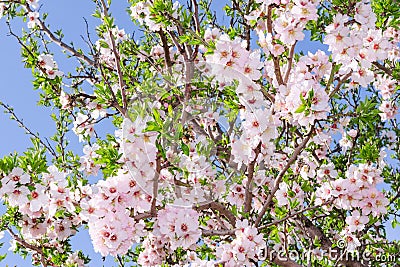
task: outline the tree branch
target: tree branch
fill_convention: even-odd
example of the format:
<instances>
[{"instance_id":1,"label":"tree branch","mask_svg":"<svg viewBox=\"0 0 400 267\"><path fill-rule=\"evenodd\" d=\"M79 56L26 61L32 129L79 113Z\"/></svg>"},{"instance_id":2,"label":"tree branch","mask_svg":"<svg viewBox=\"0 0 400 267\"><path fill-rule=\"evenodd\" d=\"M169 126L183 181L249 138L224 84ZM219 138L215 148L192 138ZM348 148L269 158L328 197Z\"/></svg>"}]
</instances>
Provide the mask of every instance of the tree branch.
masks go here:
<instances>
[{"instance_id":1,"label":"tree branch","mask_svg":"<svg viewBox=\"0 0 400 267\"><path fill-rule=\"evenodd\" d=\"M62 48L71 53L74 57L78 58L83 61L92 66L96 67L96 62L85 55L80 53L72 47L63 42L62 40L57 38L49 29L44 23L41 19L38 18L38 23L41 30L48 36L50 40ZM28 4L24 5L29 12L33 12L33 11Z\"/></svg>"},{"instance_id":2,"label":"tree branch","mask_svg":"<svg viewBox=\"0 0 400 267\"><path fill-rule=\"evenodd\" d=\"M31 131L15 113L13 109L9 106L0 101L0 106L2 106L6 111L8 113L12 116L12 119L14 119L20 127L24 129L26 132L26 133L39 140L40 144L53 156L56 158L57 158L57 154L56 153L49 143L47 141L47 144L36 134Z\"/></svg>"},{"instance_id":3,"label":"tree branch","mask_svg":"<svg viewBox=\"0 0 400 267\"><path fill-rule=\"evenodd\" d=\"M11 228L8 227L7 230L9 232L13 239L14 239L24 247L31 250L36 252L39 254L41 259L41 263L43 267L47 267L46 258L41 248L40 248L28 243L28 242L21 238L13 232Z\"/></svg>"},{"instance_id":4,"label":"tree branch","mask_svg":"<svg viewBox=\"0 0 400 267\"><path fill-rule=\"evenodd\" d=\"M284 175L289 168L295 161L300 153L301 153L303 149L307 144L313 134L314 130L314 126L312 126L307 136L303 141L295 150L293 154L284 168L280 172L275 180L274 186L271 191L257 218L255 222L255 226L257 227L260 223L266 211L269 207L275 194L279 187L279 185Z\"/></svg>"},{"instance_id":5,"label":"tree branch","mask_svg":"<svg viewBox=\"0 0 400 267\"><path fill-rule=\"evenodd\" d=\"M376 61L371 63L379 69L383 71L390 76L393 76L393 71L383 65Z\"/></svg>"},{"instance_id":6,"label":"tree branch","mask_svg":"<svg viewBox=\"0 0 400 267\"><path fill-rule=\"evenodd\" d=\"M292 68L293 62L294 53L296 44L297 44L297 39L293 45L292 45L289 53L288 64L288 68L285 74L284 80L284 84L288 84L287 83L289 79L290 73Z\"/></svg>"},{"instance_id":7,"label":"tree branch","mask_svg":"<svg viewBox=\"0 0 400 267\"><path fill-rule=\"evenodd\" d=\"M299 220L301 221L305 228L306 232L310 237L311 240L319 240L321 247L324 251L330 251L332 248L333 243L332 243L328 237L326 237L322 230L322 229L313 224L313 222L304 215L303 214L299 214ZM342 266L355 267L365 267L367 266L361 263L361 262L349 260L340 260L339 258L338 263L344 265ZM339 250L338 253L340 253Z\"/></svg>"},{"instance_id":8,"label":"tree branch","mask_svg":"<svg viewBox=\"0 0 400 267\"><path fill-rule=\"evenodd\" d=\"M111 29L108 29L111 43L112 47L111 48L113 52L115 59L115 63L117 70L119 85L121 90L122 100L122 109L126 111L128 103L127 104L126 91L126 85L123 78L123 74L121 68L121 61L120 57L119 52L116 45L113 34ZM104 0L101 0L101 2L103 10L104 17L109 17L108 12L108 8Z\"/></svg>"},{"instance_id":9,"label":"tree branch","mask_svg":"<svg viewBox=\"0 0 400 267\"><path fill-rule=\"evenodd\" d=\"M209 209L216 211L220 212L218 213L224 216L232 226L235 226L236 222L236 218L234 214L222 204L218 202L210 202L210 203L199 205L192 208L198 211Z\"/></svg>"},{"instance_id":10,"label":"tree branch","mask_svg":"<svg viewBox=\"0 0 400 267\"><path fill-rule=\"evenodd\" d=\"M252 185L254 174L254 169L258 156L261 151L261 142L260 142L254 151L255 153L255 157L253 161L249 164L248 169L248 177L245 189L245 200L244 209L245 213L246 213L250 212L251 208L252 196Z\"/></svg>"},{"instance_id":11,"label":"tree branch","mask_svg":"<svg viewBox=\"0 0 400 267\"><path fill-rule=\"evenodd\" d=\"M343 83L344 82L352 75L352 72L347 73L349 74L344 75L342 79L339 80L339 81L332 92L329 94L329 98L331 98L339 91L341 86Z\"/></svg>"},{"instance_id":12,"label":"tree branch","mask_svg":"<svg viewBox=\"0 0 400 267\"><path fill-rule=\"evenodd\" d=\"M273 59L274 69L276 78L279 85L285 84L284 83L282 76L280 67L279 58L272 55ZM272 10L273 6L271 4L269 7L268 5L267 16L267 31L272 35L273 30L272 25ZM274 44L274 38L272 41L273 41Z\"/></svg>"}]
</instances>

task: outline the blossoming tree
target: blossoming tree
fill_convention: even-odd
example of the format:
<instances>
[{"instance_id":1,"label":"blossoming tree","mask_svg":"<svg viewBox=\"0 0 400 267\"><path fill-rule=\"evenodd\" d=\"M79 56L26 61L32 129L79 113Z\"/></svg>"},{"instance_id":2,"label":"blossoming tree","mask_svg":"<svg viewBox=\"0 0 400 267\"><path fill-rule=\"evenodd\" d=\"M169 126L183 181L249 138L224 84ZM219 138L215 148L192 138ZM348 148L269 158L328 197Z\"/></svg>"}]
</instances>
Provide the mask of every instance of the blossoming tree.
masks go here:
<instances>
[{"instance_id":1,"label":"blossoming tree","mask_svg":"<svg viewBox=\"0 0 400 267\"><path fill-rule=\"evenodd\" d=\"M399 265L399 243L388 240L387 227L396 227L400 214L399 131L397 109L400 71L399 28L400 9L397 1L379 0L233 0L216 13L210 1L200 0L173 2L168 0L128 1L127 8L136 31L135 35L118 28L110 11L111 1L97 0L93 16L99 19L95 37L87 32L84 39L88 47L76 48L61 31L54 31L45 19L52 14L41 14L38 0L1 0L0 17L8 23L10 35L18 41L25 66L32 69L33 87L40 92L39 104L53 109L57 132L49 141L30 131L9 105L0 103L12 117L32 138L32 147L22 155L12 154L0 159L0 196L7 209L1 218L0 229L9 232L15 242L14 251L22 255L31 254L35 266L90 266L90 257L83 251L72 251L69 239L79 231L89 231L94 250L103 256L112 255L121 266L380 266L377 255L396 255L385 266ZM297 52L296 44L308 41L305 35L326 45L327 51ZM62 59L54 44L76 61L76 70L60 69L56 61ZM84 151L71 150L66 134L73 130ZM13 21L23 18L28 28L20 34L13 29ZM88 177L97 177L97 183L89 183ZM112 121L113 127L103 125L104 120ZM108 134L97 134L102 127Z\"/></svg>"}]
</instances>

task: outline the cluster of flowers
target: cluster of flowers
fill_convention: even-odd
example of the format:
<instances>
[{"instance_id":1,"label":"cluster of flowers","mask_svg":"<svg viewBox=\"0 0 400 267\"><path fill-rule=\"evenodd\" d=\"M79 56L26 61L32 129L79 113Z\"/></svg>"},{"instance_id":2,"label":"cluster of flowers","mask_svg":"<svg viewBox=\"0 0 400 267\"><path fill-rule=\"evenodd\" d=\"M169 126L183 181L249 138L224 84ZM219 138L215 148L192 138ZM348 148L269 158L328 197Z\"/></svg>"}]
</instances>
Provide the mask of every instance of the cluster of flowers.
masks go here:
<instances>
[{"instance_id":1,"label":"cluster of flowers","mask_svg":"<svg viewBox=\"0 0 400 267\"><path fill-rule=\"evenodd\" d=\"M210 64L211 70L211 75L215 75L217 80L221 82L231 82L239 77L245 80L258 80L261 76L260 70L263 66L260 60L260 51L256 50L252 52L246 49L247 43L238 37L231 41L229 36L225 34L221 34L216 41L216 48L213 54L207 55L205 56L206 62ZM218 37L219 33L213 33Z\"/></svg>"},{"instance_id":2,"label":"cluster of flowers","mask_svg":"<svg viewBox=\"0 0 400 267\"><path fill-rule=\"evenodd\" d=\"M143 132L146 126L146 122L150 120L150 117L140 118L139 116L133 123L129 118L124 119L122 130L118 130L115 134L120 143L120 151L124 156L123 160L127 166L131 174L135 179L140 187L146 192L153 194L153 181L156 174L156 165L157 149L156 144L157 132Z\"/></svg>"},{"instance_id":3,"label":"cluster of flowers","mask_svg":"<svg viewBox=\"0 0 400 267\"><path fill-rule=\"evenodd\" d=\"M29 11L27 15L27 27L30 28L30 29L35 27L39 22L39 13L36 11ZM39 0L28 0L26 1L29 6L34 9L38 9L39 5L39 3L38 5Z\"/></svg>"},{"instance_id":4,"label":"cluster of flowers","mask_svg":"<svg viewBox=\"0 0 400 267\"><path fill-rule=\"evenodd\" d=\"M282 54L285 50L284 44L287 45L291 45L298 41L303 40L305 35L304 35L303 30L308 21L317 19L317 6L320 1L313 1L295 0L290 6L288 0L276 1L257 1L263 4L251 13L251 15L246 17L250 21L257 21L257 33L259 37L259 44L263 49L267 56L271 54L276 57ZM274 9L278 18L273 22L273 29L276 33L274 36L268 32L266 20L260 18L262 14L267 14L269 6L273 4L281 8ZM278 40L282 43L277 42Z\"/></svg>"},{"instance_id":5,"label":"cluster of flowers","mask_svg":"<svg viewBox=\"0 0 400 267\"><path fill-rule=\"evenodd\" d=\"M331 63L329 63L329 57L322 51L318 51L314 54L310 53L308 55L301 57L294 68L286 86L283 85L279 86L275 98L274 108L278 113L280 117L286 118L303 126L307 126L313 123L315 120L328 118L326 113L330 111L329 102L329 97L324 87L321 86L319 82L321 78L329 76L331 68Z\"/></svg>"},{"instance_id":6,"label":"cluster of flowers","mask_svg":"<svg viewBox=\"0 0 400 267\"><path fill-rule=\"evenodd\" d=\"M79 137L79 142L81 142L87 137L91 137L94 133L94 128L95 120L99 118L104 118L107 114L106 110L104 109L102 105L95 102L89 101L85 101L87 110L87 114L82 113L82 111L77 114L74 119L74 126L72 129L75 134ZM71 99L70 95L61 90L60 97L61 109L73 109L70 99ZM85 153L85 148L84 151Z\"/></svg>"},{"instance_id":7,"label":"cluster of flowers","mask_svg":"<svg viewBox=\"0 0 400 267\"><path fill-rule=\"evenodd\" d=\"M157 266L161 266L165 261L166 253L165 248L166 242L163 238L162 236L156 235L154 233L150 232L145 238L142 242L142 245L144 249L139 255L138 259L138 263L142 266L147 267Z\"/></svg>"},{"instance_id":8,"label":"cluster of flowers","mask_svg":"<svg viewBox=\"0 0 400 267\"><path fill-rule=\"evenodd\" d=\"M281 206L288 205L297 201L299 202L299 206L302 206L304 201L304 196L305 198L304 191L300 188L302 187L295 182L292 183L294 184L290 187L287 183L283 182L281 182L277 191L275 195L277 202L278 206ZM290 194L291 191L294 194Z\"/></svg>"},{"instance_id":9,"label":"cluster of flowers","mask_svg":"<svg viewBox=\"0 0 400 267\"><path fill-rule=\"evenodd\" d=\"M151 9L152 5L151 2L145 1L141 2L139 2L135 5L131 7L130 8L132 18L139 22L141 24L139 25L144 25L148 27L150 31L156 32L162 29L163 25L161 23L157 23L155 20L151 19L155 17L151 13ZM173 5L172 8L173 12L170 14L173 18L177 19L178 13L177 13L180 6L180 4L177 0ZM174 28L168 26L167 29L171 30Z\"/></svg>"},{"instance_id":10,"label":"cluster of flowers","mask_svg":"<svg viewBox=\"0 0 400 267\"><path fill-rule=\"evenodd\" d=\"M81 201L80 205L82 209L80 215L83 220L88 221L89 231L95 251L100 253L104 256L110 254L114 256L121 254L125 254L128 250L135 242L139 242L141 237L145 235L144 227L144 223L135 221L131 214L150 210L151 197L146 197L139 187L134 179L126 171L121 169L115 177L111 177L106 180L101 180L95 185L93 190L98 191L91 194L90 199Z\"/></svg>"},{"instance_id":11,"label":"cluster of flowers","mask_svg":"<svg viewBox=\"0 0 400 267\"><path fill-rule=\"evenodd\" d=\"M205 32L204 37L206 41L213 41L217 44L213 54L206 55L205 58L207 65L207 69L204 71L211 76L215 76L215 78L222 86L230 84L235 78L239 83L236 88L236 92L239 97L239 101L245 106L260 107L264 104L263 97L260 86L252 81L260 80L262 74L260 70L263 66L261 59L260 50L251 51L247 50L247 42L237 37L233 41L227 34L221 34L218 29L207 29Z\"/></svg>"},{"instance_id":12,"label":"cluster of flowers","mask_svg":"<svg viewBox=\"0 0 400 267\"><path fill-rule=\"evenodd\" d=\"M180 247L186 250L195 250L197 242L201 236L201 232L199 228L199 213L192 209L188 208L170 206L166 206L166 208L158 212L157 219L153 232L151 234L147 235L142 244L144 249L139 255L137 262L143 266L158 266L165 262L166 251L172 252Z\"/></svg>"},{"instance_id":13,"label":"cluster of flowers","mask_svg":"<svg viewBox=\"0 0 400 267\"><path fill-rule=\"evenodd\" d=\"M241 126L242 134L239 139L232 139L231 143L232 149L232 154L234 157L233 161L237 163L239 169L242 163L247 164L251 162L257 157L257 162L265 161L265 163L270 163L270 157L273 153L271 142L272 139L277 137L277 133L276 128L278 124L276 117L272 114L272 110L268 108L259 108L251 110L245 109L240 112L242 122ZM256 152L256 149L261 143L261 148L258 156Z\"/></svg>"},{"instance_id":14,"label":"cluster of flowers","mask_svg":"<svg viewBox=\"0 0 400 267\"><path fill-rule=\"evenodd\" d=\"M321 187L316 190L316 205L321 204L333 198L333 205L340 209L349 210L353 210L352 215L346 219L348 225L341 234L347 242L348 250L353 250L361 244L353 232L361 230L368 221L365 216L371 215L376 217L387 213L386 207L390 203L383 193L376 189L376 185L384 180L380 175L381 171L377 168L370 164L360 164L359 166L351 165L346 172L346 178L340 178L323 182ZM361 216L358 210L361 209Z\"/></svg>"},{"instance_id":15,"label":"cluster of flowers","mask_svg":"<svg viewBox=\"0 0 400 267\"><path fill-rule=\"evenodd\" d=\"M333 23L326 28L327 34L323 42L329 45L329 51L332 51L333 61L341 64L340 72L344 74L351 72L353 82L365 87L374 80L374 73L370 69L374 62L387 59L394 60L399 60L399 49L396 44L399 42L398 33L394 28L389 28L384 31L375 29L376 16L373 12L369 2L363 1L357 3L355 8L356 12L354 19L355 23L351 23L350 16L338 14L334 17ZM381 104L380 108L382 121L393 118L397 113L397 107L390 101L388 101L388 92L384 90L382 95L384 99Z\"/></svg>"},{"instance_id":16,"label":"cluster of flowers","mask_svg":"<svg viewBox=\"0 0 400 267\"><path fill-rule=\"evenodd\" d=\"M328 51L332 51L332 55L334 62L342 64L340 71L343 75L351 70L355 72L352 75L352 79L356 82L365 87L374 79L372 71L368 70L374 61L388 59L389 51L395 49L393 44L386 33L375 29L376 16L372 11L370 4L364 1L356 3L356 14L354 18L355 23L351 23L350 19L347 15L337 14L334 18L333 23L326 27L327 34L324 40L325 44L329 45Z\"/></svg>"},{"instance_id":17,"label":"cluster of flowers","mask_svg":"<svg viewBox=\"0 0 400 267\"><path fill-rule=\"evenodd\" d=\"M119 43L125 41L128 37L125 32L124 29L118 29L118 27L114 27L111 32L107 32L103 35L103 39L98 40L95 45L100 54L100 60L105 63L109 66L111 67L115 67L116 62L115 61L115 57L113 49L114 44L115 46Z\"/></svg>"},{"instance_id":18,"label":"cluster of flowers","mask_svg":"<svg viewBox=\"0 0 400 267\"><path fill-rule=\"evenodd\" d=\"M94 125L91 121L91 118L87 115L82 113L78 113L74 121L74 125L72 129L75 134L79 137L79 142L83 142L85 138L85 137L89 136L90 138L94 133Z\"/></svg>"},{"instance_id":19,"label":"cluster of flowers","mask_svg":"<svg viewBox=\"0 0 400 267\"><path fill-rule=\"evenodd\" d=\"M23 172L22 168L16 167L8 175L1 179L0 197L12 207L17 207L22 216L19 223L24 240L35 245L40 244L45 240L49 246L57 248L59 253L64 253L61 242L67 240L70 236L75 234L76 230L82 223L76 209L77 204L85 195L90 193L90 187L80 185L76 189L68 187L67 174L60 172L53 165L47 169L49 173L43 174L42 179L42 183L33 183L29 175Z\"/></svg>"},{"instance_id":20,"label":"cluster of flowers","mask_svg":"<svg viewBox=\"0 0 400 267\"><path fill-rule=\"evenodd\" d=\"M84 260L79 257L79 253L77 252L73 252L75 253L70 254L66 262L67 265L70 265L76 267L85 267Z\"/></svg>"},{"instance_id":21,"label":"cluster of flowers","mask_svg":"<svg viewBox=\"0 0 400 267\"><path fill-rule=\"evenodd\" d=\"M235 80L239 82L235 90L240 102L246 107L240 112L241 128L244 134L238 139L232 138L232 149L233 161L238 164L239 169L243 163L247 164L255 159L256 155L255 150L261 141L261 155L257 158L259 161L268 159L267 155L271 154L269 143L272 138L276 137L276 127L278 123L264 99L260 86L254 82L262 77L260 69L264 66L261 61L261 55L259 50L252 51L246 50L247 42L239 38L231 40L227 34L222 34L216 29L207 29L205 36L205 40L213 40L216 44L216 48L213 54L206 55L205 58L210 76L214 76L217 81L223 86L231 83ZM233 193L232 198L240 204L240 194Z\"/></svg>"},{"instance_id":22,"label":"cluster of flowers","mask_svg":"<svg viewBox=\"0 0 400 267\"><path fill-rule=\"evenodd\" d=\"M163 199L173 202L177 198L176 189L180 191L179 198L185 202L200 202L206 200L211 194L211 190L216 196L226 191L220 181L215 179L216 172L207 156L203 155L201 149L213 145L207 140L205 135L194 133L190 128L186 129L191 137L185 141L188 151L178 150L178 145L181 140L175 140L174 132L170 137L174 142L170 145L168 138L162 139L166 152L166 159L171 163L180 168L178 169L160 167L159 174L156 174L156 164L157 149L156 144L157 132L143 132L146 126L146 122L152 120L150 117L138 118L133 122L127 118L124 122L123 130L116 134L120 139L121 147L121 151L124 155L124 161L139 184L147 192L153 194L154 179L155 175L158 175L157 185L158 189L158 194L162 194ZM204 114L194 115L199 118L199 123L210 126L215 125L215 118L217 115L210 111ZM165 119L165 112L159 110L161 118ZM193 114L188 109L188 113ZM175 130L171 128L171 133ZM205 129L211 129L206 126ZM204 184L208 185L206 189Z\"/></svg>"},{"instance_id":23,"label":"cluster of flowers","mask_svg":"<svg viewBox=\"0 0 400 267\"><path fill-rule=\"evenodd\" d=\"M392 97L395 92L396 88L396 80L393 79L389 77L381 75L377 75L375 78L374 83L374 87L378 89L381 96L383 100L388 100Z\"/></svg>"},{"instance_id":24,"label":"cluster of flowers","mask_svg":"<svg viewBox=\"0 0 400 267\"><path fill-rule=\"evenodd\" d=\"M254 174L253 181L255 186L252 187L252 192L255 197L251 207L257 210L261 209L266 200L268 195L265 188L272 188L274 179L272 176L266 176L266 173L264 169L260 169ZM244 178L241 183L233 183L230 187L228 195L226 197L226 201L232 204L237 206L239 208L243 207L245 200L245 187L243 186L247 184L247 178ZM284 193L284 189L289 190L288 185L286 184L281 186L280 190L277 191L276 196L278 200L278 205L285 205L289 203L288 201L289 197L288 192ZM291 199L292 201L297 198L302 201L304 193L299 186L295 183L291 191L295 192L296 195ZM271 164L272 167L277 165Z\"/></svg>"},{"instance_id":25,"label":"cluster of flowers","mask_svg":"<svg viewBox=\"0 0 400 267\"><path fill-rule=\"evenodd\" d=\"M85 171L83 172L87 175L92 175L97 176L99 170L100 170L101 166L100 164L96 164L94 163L94 159L99 157L99 155L95 152L101 147L96 143L91 146L89 145L85 145L83 149L84 154L85 155L80 158L80 162L81 166L78 170L81 171Z\"/></svg>"},{"instance_id":26,"label":"cluster of flowers","mask_svg":"<svg viewBox=\"0 0 400 267\"><path fill-rule=\"evenodd\" d=\"M195 149L191 149L188 156L183 154L179 155L180 159L179 166L187 175L186 181L192 186L192 190L188 186L186 194L181 194L184 201L194 202L198 202L205 201L209 191L205 189L211 189L201 185L205 183L212 185L215 184L216 171L204 155L201 155L196 152ZM189 146L195 148L196 144L193 142L189 144Z\"/></svg>"},{"instance_id":27,"label":"cluster of flowers","mask_svg":"<svg viewBox=\"0 0 400 267\"><path fill-rule=\"evenodd\" d=\"M39 13L37 12L28 12L28 22L27 24L28 28L32 28L35 27L38 22ZM39 5L39 3L38 5L39 0L26 0L27 4L31 6L30 7L34 9L38 9ZM6 1L5 3L4 1L0 3L0 19L3 16L6 9Z\"/></svg>"},{"instance_id":28,"label":"cluster of flowers","mask_svg":"<svg viewBox=\"0 0 400 267\"><path fill-rule=\"evenodd\" d=\"M242 185L246 184L246 183L247 180L245 178L242 182L242 184L236 183L234 183L230 186L228 195L226 196L226 200L227 202L237 206L239 208L243 206L245 201L245 187Z\"/></svg>"},{"instance_id":29,"label":"cluster of flowers","mask_svg":"<svg viewBox=\"0 0 400 267\"><path fill-rule=\"evenodd\" d=\"M46 54L40 54L38 58L38 64L40 68L41 71L46 73L46 74L49 79L54 79L63 75L63 72L59 71L58 68L57 64L54 60L52 55Z\"/></svg>"},{"instance_id":30,"label":"cluster of flowers","mask_svg":"<svg viewBox=\"0 0 400 267\"><path fill-rule=\"evenodd\" d=\"M220 263L227 267L246 266L252 266L252 261L258 261L257 256L261 254L261 251L265 250L266 246L265 242L263 239L263 235L258 233L257 228L250 226L247 220L237 221L236 224L235 238L232 242L228 243L220 243L216 250L216 255L219 259Z\"/></svg>"},{"instance_id":31,"label":"cluster of flowers","mask_svg":"<svg viewBox=\"0 0 400 267\"><path fill-rule=\"evenodd\" d=\"M186 249L192 249L196 247L195 245L201 236L201 232L199 228L199 221L198 223L199 216L198 212L190 208L167 206L166 208L160 211L157 216L157 226L155 231L159 231L160 235L164 237L162 239L170 243L170 248L174 250L179 247Z\"/></svg>"}]
</instances>

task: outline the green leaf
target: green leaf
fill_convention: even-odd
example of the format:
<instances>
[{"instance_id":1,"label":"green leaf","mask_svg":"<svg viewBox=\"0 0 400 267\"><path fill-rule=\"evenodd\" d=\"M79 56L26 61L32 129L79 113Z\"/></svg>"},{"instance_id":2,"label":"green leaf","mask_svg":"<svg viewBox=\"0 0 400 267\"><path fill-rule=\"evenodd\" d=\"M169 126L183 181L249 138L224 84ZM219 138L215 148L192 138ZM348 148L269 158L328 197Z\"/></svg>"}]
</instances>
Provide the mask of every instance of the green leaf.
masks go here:
<instances>
[{"instance_id":1,"label":"green leaf","mask_svg":"<svg viewBox=\"0 0 400 267\"><path fill-rule=\"evenodd\" d=\"M149 132L153 131L160 132L161 130L161 129L157 123L153 121L151 121L147 122L147 124L148 125L144 130L144 132Z\"/></svg>"},{"instance_id":2,"label":"green leaf","mask_svg":"<svg viewBox=\"0 0 400 267\"><path fill-rule=\"evenodd\" d=\"M162 125L162 121L161 120L160 115L157 109L153 109L153 117L160 127Z\"/></svg>"},{"instance_id":3,"label":"green leaf","mask_svg":"<svg viewBox=\"0 0 400 267\"><path fill-rule=\"evenodd\" d=\"M301 113L305 111L306 107L306 105L305 104L301 104L296 110L295 113Z\"/></svg>"},{"instance_id":4,"label":"green leaf","mask_svg":"<svg viewBox=\"0 0 400 267\"><path fill-rule=\"evenodd\" d=\"M181 143L181 148L183 152L186 156L189 156L189 150L190 152L189 146L182 142Z\"/></svg>"}]
</instances>

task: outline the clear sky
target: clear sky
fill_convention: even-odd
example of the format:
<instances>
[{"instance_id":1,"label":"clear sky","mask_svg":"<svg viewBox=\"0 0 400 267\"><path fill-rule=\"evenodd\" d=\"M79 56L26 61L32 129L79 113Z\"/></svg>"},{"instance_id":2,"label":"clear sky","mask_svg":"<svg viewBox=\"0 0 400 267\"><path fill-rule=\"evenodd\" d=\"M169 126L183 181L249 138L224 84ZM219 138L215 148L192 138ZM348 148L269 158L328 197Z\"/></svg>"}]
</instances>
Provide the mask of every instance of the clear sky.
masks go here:
<instances>
[{"instance_id":1,"label":"clear sky","mask_svg":"<svg viewBox=\"0 0 400 267\"><path fill-rule=\"evenodd\" d=\"M49 108L38 107L36 103L39 99L38 92L33 90L31 83L32 79L31 70L24 68L21 61L19 45L14 37L7 35L8 29L3 18L0 22L0 56L2 64L0 64L0 101L12 106L17 114L33 132L39 132L41 137L51 137L55 131L55 125L49 116L51 112ZM80 35L85 35L85 28L84 17L88 20L93 40L97 40L94 30L99 21L89 15L93 13L94 7L93 1L88 0L40 0L41 7L40 13L45 12L49 13L47 21L53 30L63 29L65 42L74 41L75 46L85 48L85 44L81 39ZM8 119L8 116L0 112L0 158L15 151L22 154L31 144L29 138L15 122ZM99 254L94 253L88 233L85 229L72 238L72 244L74 249L81 249L92 257L92 261L88 266L117 266L109 256L104 264ZM115 22L120 28L124 28L127 33L132 33L135 28L128 15L124 10L128 7L127 1L115 0L112 4L112 13L116 18ZM6 259L0 263L0 266L20 266L31 267L30 259L24 260L10 252ZM312 42L300 42L296 50L310 51L314 52L318 49L326 49L325 46ZM58 53L55 58L61 70L65 72L73 66L73 61ZM17 18L12 24L12 28L18 35L21 31L22 27L26 28L26 24ZM81 148L75 135L71 134L69 139L74 150L81 154ZM7 233L2 241L6 244L0 250L0 254L7 253L9 237ZM215 1L214 8L220 8L225 1ZM55 45L53 51L60 51Z\"/></svg>"},{"instance_id":2,"label":"clear sky","mask_svg":"<svg viewBox=\"0 0 400 267\"><path fill-rule=\"evenodd\" d=\"M0 64L0 101L13 107L16 113L33 132L39 132L41 137L51 137L55 132L55 125L50 116L51 110L47 108L36 106L39 99L39 91L34 91L31 84L32 78L31 70L23 67L20 55L20 48L15 38L8 35L8 28L3 17L0 21L0 56L2 64ZM85 35L85 23L83 17L88 20L93 40L97 40L94 30L99 21L91 16L94 10L94 3L89 0L60 0L54 1L40 0L41 6L40 13L49 13L47 21L53 30L62 29L67 43L74 41L75 46L85 48L80 35ZM10 120L6 114L0 111L0 158L15 151L21 153L31 146L29 136L25 135L23 130L17 126L15 122ZM72 245L74 249L81 249L93 258L89 266L117 266L112 257L107 257L106 262L102 261L100 254L94 252L87 230L83 230L72 238ZM128 6L128 2L119 0L112 3L112 12L116 18L115 22L120 28L124 28L128 33L133 31L134 26L125 10ZM31 267L30 256L24 261L19 255L15 255L8 251L9 245L9 236L7 232L2 241L5 245L0 250L0 254L8 253L6 258L0 265ZM73 59L68 59L60 53L54 56L61 70L70 69L73 65ZM20 19L15 19L11 24L13 31L19 34L22 28L26 28L26 24ZM73 149L82 155L77 138L72 132L69 137ZM61 50L53 46L55 52Z\"/></svg>"}]
</instances>

